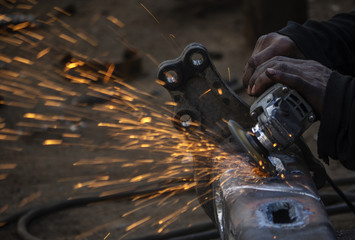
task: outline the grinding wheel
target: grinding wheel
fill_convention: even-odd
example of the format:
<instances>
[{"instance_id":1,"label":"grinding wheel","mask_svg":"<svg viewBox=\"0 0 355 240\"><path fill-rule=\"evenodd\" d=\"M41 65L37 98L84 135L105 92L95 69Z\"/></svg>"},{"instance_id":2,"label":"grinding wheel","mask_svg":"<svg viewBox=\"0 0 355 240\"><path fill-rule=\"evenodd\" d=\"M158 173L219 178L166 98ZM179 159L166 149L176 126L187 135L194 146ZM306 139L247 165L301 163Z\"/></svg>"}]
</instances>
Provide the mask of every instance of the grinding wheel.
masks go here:
<instances>
[{"instance_id":1,"label":"grinding wheel","mask_svg":"<svg viewBox=\"0 0 355 240\"><path fill-rule=\"evenodd\" d=\"M276 175L276 171L274 167L268 159L268 158L265 154L261 154L251 143L247 136L253 134L248 131L244 130L239 124L232 120L229 120L228 125L231 132L238 145L242 147L242 148L248 155L251 161L255 163L260 169L261 170L268 173L273 176Z\"/></svg>"}]
</instances>

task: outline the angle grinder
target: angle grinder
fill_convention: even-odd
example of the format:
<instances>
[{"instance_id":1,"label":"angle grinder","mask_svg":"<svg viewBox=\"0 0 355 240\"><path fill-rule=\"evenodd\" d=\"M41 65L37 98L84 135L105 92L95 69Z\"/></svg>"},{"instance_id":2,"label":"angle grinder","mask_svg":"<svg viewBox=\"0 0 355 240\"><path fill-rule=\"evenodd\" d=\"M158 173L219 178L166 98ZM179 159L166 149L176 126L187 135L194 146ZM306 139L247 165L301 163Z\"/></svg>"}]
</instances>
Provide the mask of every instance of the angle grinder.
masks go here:
<instances>
[{"instance_id":1,"label":"angle grinder","mask_svg":"<svg viewBox=\"0 0 355 240\"><path fill-rule=\"evenodd\" d=\"M284 150L295 142L302 135L304 131L308 129L316 119L315 115L311 107L295 90L291 89L284 85L280 84L275 84L261 95L250 107L250 116L256 120L256 125L249 130L243 129L239 124L232 120L229 120L229 128L237 143L249 156L251 161L255 163L261 170L266 172L273 176L277 174L272 158L269 158L269 155L274 152Z\"/></svg>"}]
</instances>

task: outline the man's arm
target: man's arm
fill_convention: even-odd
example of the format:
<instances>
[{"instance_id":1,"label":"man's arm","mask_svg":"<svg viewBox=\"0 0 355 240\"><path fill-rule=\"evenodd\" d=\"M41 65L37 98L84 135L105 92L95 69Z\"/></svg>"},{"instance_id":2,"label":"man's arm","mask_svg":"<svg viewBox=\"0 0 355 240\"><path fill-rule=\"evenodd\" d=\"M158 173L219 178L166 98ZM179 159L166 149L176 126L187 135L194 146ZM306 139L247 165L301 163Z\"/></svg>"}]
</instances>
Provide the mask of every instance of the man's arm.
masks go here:
<instances>
[{"instance_id":1,"label":"man's arm","mask_svg":"<svg viewBox=\"0 0 355 240\"><path fill-rule=\"evenodd\" d=\"M318 134L318 156L328 162L328 157L340 160L344 166L355 171L355 81L354 77L340 74L337 72L333 72L329 79L323 104L323 108L322 117Z\"/></svg>"},{"instance_id":2,"label":"man's arm","mask_svg":"<svg viewBox=\"0 0 355 240\"><path fill-rule=\"evenodd\" d=\"M321 119L320 129L318 135L318 155L325 160L329 157L340 160L346 167L355 170L355 49L355 12L338 15L326 22L309 21L303 25L292 23L278 32L266 35L260 38L249 61L246 65L242 83L248 88L248 94L259 96L263 91L276 82L280 82L297 90L310 103ZM302 60L297 61L293 58L302 59L311 59L316 61ZM277 56L286 56L286 58L281 58ZM337 71L331 72L330 68Z\"/></svg>"},{"instance_id":3,"label":"man's arm","mask_svg":"<svg viewBox=\"0 0 355 240\"><path fill-rule=\"evenodd\" d=\"M343 74L355 76L355 12L339 14L327 21L319 22L310 20L302 25L292 22L278 32L291 38L299 49L307 59L311 59L319 62L326 66Z\"/></svg>"}]
</instances>

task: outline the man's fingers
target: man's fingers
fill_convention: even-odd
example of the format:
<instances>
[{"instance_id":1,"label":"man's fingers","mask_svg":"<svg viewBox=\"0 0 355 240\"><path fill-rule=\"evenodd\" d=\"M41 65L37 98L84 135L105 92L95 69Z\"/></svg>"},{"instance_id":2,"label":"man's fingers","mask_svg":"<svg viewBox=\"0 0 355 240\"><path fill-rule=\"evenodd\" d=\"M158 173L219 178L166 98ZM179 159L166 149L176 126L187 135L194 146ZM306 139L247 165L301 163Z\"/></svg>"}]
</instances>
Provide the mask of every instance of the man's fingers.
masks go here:
<instances>
[{"instance_id":1,"label":"man's fingers","mask_svg":"<svg viewBox=\"0 0 355 240\"><path fill-rule=\"evenodd\" d=\"M274 82L274 81L269 78L264 71L264 72L259 75L256 79L255 82L252 87L250 87L251 90L250 95L254 96L258 96L262 93L268 88L275 83Z\"/></svg>"},{"instance_id":2,"label":"man's fingers","mask_svg":"<svg viewBox=\"0 0 355 240\"><path fill-rule=\"evenodd\" d=\"M275 83L281 83L290 87L298 91L301 89L304 84L303 80L298 76L290 73L286 73L282 71L277 70L272 68L267 68L265 72L267 77L272 81Z\"/></svg>"},{"instance_id":3,"label":"man's fingers","mask_svg":"<svg viewBox=\"0 0 355 240\"><path fill-rule=\"evenodd\" d=\"M243 78L242 77L244 87L247 88L249 84L251 86L254 84L251 84L250 80L256 69L263 63L269 60L275 56L275 50L273 46L270 46L266 48L255 54L251 57L250 58L244 69L244 73Z\"/></svg>"}]
</instances>

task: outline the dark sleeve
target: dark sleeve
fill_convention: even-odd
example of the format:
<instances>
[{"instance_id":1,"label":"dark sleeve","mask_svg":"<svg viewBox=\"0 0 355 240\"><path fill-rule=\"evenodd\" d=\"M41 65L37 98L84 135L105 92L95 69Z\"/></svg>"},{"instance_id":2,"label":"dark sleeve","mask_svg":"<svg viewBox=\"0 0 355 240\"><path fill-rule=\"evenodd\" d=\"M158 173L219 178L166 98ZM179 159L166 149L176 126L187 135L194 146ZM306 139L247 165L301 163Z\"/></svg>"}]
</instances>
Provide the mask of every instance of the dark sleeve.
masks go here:
<instances>
[{"instance_id":1,"label":"dark sleeve","mask_svg":"<svg viewBox=\"0 0 355 240\"><path fill-rule=\"evenodd\" d=\"M323 22L309 21L302 25L291 22L278 33L289 36L296 44L303 54L309 59L315 60L336 71L332 73L327 85L326 92L323 104L322 117L318 134L318 151L319 157L327 161L329 157L340 160L344 166L355 171L355 67L355 12L337 15L328 21Z\"/></svg>"},{"instance_id":2,"label":"dark sleeve","mask_svg":"<svg viewBox=\"0 0 355 240\"><path fill-rule=\"evenodd\" d=\"M287 26L279 31L278 33L288 36L293 40L304 55L309 59L315 60L330 68L343 74L355 76L355 12L345 13L337 15L327 21L320 22L309 20L303 25L293 22L289 22Z\"/></svg>"},{"instance_id":3,"label":"dark sleeve","mask_svg":"<svg viewBox=\"0 0 355 240\"><path fill-rule=\"evenodd\" d=\"M334 159L339 159L345 167L355 170L355 79L352 77L343 75L337 72L333 72L328 82L323 107L322 118L318 134L318 153L320 158L327 160L328 156Z\"/></svg>"}]
</instances>

